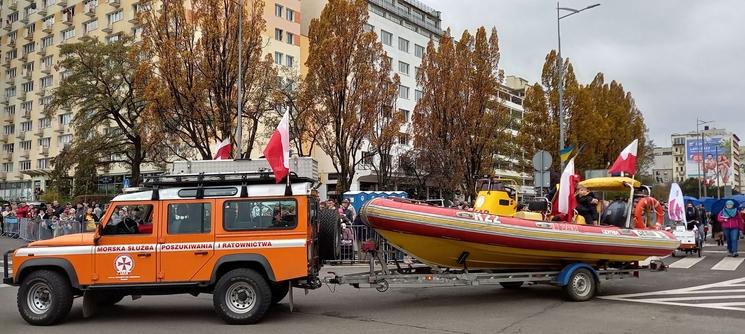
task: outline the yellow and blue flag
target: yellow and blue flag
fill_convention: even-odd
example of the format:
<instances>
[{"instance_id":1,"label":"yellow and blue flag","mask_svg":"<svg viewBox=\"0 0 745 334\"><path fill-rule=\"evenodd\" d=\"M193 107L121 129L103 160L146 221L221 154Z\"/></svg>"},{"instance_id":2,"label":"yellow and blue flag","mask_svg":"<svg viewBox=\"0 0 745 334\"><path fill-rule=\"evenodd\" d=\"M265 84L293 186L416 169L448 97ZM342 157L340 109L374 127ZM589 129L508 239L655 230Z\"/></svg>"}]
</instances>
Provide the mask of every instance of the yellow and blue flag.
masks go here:
<instances>
[{"instance_id":1,"label":"yellow and blue flag","mask_svg":"<svg viewBox=\"0 0 745 334\"><path fill-rule=\"evenodd\" d=\"M560 151L560 158L561 162L568 161L575 149L575 146L570 146L566 147Z\"/></svg>"}]
</instances>

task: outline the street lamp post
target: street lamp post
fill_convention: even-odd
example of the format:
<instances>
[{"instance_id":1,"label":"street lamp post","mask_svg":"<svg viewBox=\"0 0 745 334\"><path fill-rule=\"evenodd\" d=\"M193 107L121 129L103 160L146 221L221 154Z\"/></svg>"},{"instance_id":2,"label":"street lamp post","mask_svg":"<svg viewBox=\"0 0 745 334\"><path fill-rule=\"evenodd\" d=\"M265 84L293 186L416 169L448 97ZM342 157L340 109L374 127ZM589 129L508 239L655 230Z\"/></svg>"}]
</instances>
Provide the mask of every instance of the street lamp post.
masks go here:
<instances>
[{"instance_id":1,"label":"street lamp post","mask_svg":"<svg viewBox=\"0 0 745 334\"><path fill-rule=\"evenodd\" d=\"M565 144L566 131L565 120L565 114L563 106L563 93L564 87L563 79L564 69L561 51L560 20L583 11L599 6L600 4L591 5L579 10L571 8L561 7L560 6L559 2L557 2L557 27L558 49L558 66L559 70L558 87L558 93L559 121L560 129L559 148L559 152L563 151ZM569 13L562 16L561 13L562 9L564 11L568 11ZM561 168L563 171L564 163L561 160Z\"/></svg>"},{"instance_id":2,"label":"street lamp post","mask_svg":"<svg viewBox=\"0 0 745 334\"><path fill-rule=\"evenodd\" d=\"M241 144L242 138L242 73L243 75L242 63L242 13L244 9L244 0L239 0L238 39L238 67L237 90L237 124L235 140L236 140L236 159L242 159L242 148Z\"/></svg>"},{"instance_id":3,"label":"street lamp post","mask_svg":"<svg viewBox=\"0 0 745 334\"><path fill-rule=\"evenodd\" d=\"M701 161L697 164L698 168L698 194L700 199L702 196L702 165L704 165L705 158L704 151L705 151L704 146L704 132L701 132ZM697 131L696 129L697 135L700 131L699 126L711 123L714 121L704 121L697 118ZM703 196L706 197L706 185L704 184L703 192ZM705 167L703 167L703 176L705 182L705 175L706 177Z\"/></svg>"}]
</instances>

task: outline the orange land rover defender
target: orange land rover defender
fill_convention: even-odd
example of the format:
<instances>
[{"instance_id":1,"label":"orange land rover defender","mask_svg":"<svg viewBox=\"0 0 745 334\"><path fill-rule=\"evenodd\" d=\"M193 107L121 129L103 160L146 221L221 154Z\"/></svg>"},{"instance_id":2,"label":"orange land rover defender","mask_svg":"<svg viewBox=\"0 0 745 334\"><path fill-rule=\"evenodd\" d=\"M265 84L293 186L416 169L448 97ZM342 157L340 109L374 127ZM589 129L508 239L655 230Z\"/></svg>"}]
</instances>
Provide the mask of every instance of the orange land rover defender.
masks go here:
<instances>
[{"instance_id":1,"label":"orange land rover defender","mask_svg":"<svg viewBox=\"0 0 745 334\"><path fill-rule=\"evenodd\" d=\"M323 254L333 254L338 242L338 226L318 226L318 199L311 195L313 180L292 175L291 195L285 184L275 184L273 175L264 172L231 174L165 175L145 179L146 190L119 195L111 203L94 232L61 236L54 239L34 242L5 254L4 283L19 286L17 304L21 316L31 325L51 325L64 319L69 312L74 298L83 296L83 314L89 314L98 307L115 304L126 296L156 295L184 293L212 293L215 311L228 323L245 324L259 321L271 305L284 299L291 287L311 289L321 287L318 274Z\"/></svg>"}]
</instances>

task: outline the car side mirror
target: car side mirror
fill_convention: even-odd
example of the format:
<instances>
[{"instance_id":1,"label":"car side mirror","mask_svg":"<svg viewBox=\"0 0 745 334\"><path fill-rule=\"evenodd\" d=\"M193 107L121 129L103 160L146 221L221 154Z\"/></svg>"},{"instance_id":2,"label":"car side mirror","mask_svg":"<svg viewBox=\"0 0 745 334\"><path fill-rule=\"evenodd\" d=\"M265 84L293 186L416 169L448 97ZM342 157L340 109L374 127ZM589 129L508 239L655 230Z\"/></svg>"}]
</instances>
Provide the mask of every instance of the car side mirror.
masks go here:
<instances>
[{"instance_id":1,"label":"car side mirror","mask_svg":"<svg viewBox=\"0 0 745 334\"><path fill-rule=\"evenodd\" d=\"M96 245L97 244L99 239L101 238L103 230L103 224L102 226L99 222L96 226L94 233L94 239L93 237L94 245Z\"/></svg>"}]
</instances>

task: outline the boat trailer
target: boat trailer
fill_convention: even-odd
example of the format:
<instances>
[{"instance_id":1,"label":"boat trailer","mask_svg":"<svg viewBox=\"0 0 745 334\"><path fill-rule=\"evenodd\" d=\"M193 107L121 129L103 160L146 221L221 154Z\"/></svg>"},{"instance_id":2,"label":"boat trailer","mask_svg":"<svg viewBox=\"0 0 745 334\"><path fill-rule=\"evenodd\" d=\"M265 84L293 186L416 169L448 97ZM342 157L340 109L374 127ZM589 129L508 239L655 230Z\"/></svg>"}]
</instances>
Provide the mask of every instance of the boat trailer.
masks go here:
<instances>
[{"instance_id":1,"label":"boat trailer","mask_svg":"<svg viewBox=\"0 0 745 334\"><path fill-rule=\"evenodd\" d=\"M467 266L467 253L460 254L459 263L463 264L463 268L441 268L423 265L410 265L403 267L395 261L396 268L390 268L383 259L376 243L372 241L365 241L362 250L369 255L369 271L354 274L338 275L334 272L329 272L330 276L324 279L324 283L334 285L350 285L356 288L373 288L380 292L384 292L391 288L411 288L439 286L444 287L492 285L500 285L505 288L513 289L518 288L527 283L555 285L562 288L566 297L573 301L585 301L593 298L601 281L629 278L638 278L642 270L661 271L667 269L661 260L653 260L648 267L642 267L636 262L629 264L622 268L595 268L588 264L579 262L568 264L558 271L515 271L469 270ZM375 268L378 263L380 269Z\"/></svg>"}]
</instances>

